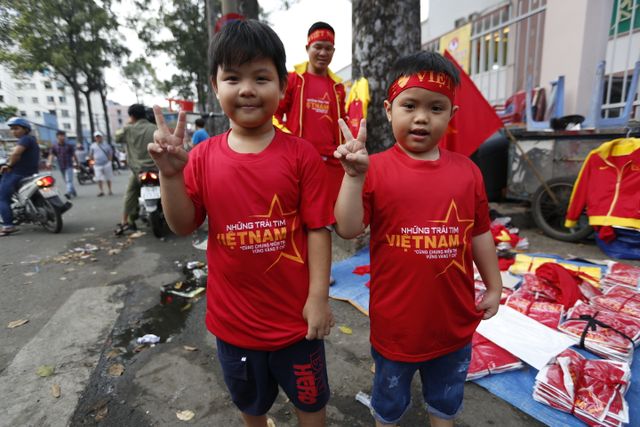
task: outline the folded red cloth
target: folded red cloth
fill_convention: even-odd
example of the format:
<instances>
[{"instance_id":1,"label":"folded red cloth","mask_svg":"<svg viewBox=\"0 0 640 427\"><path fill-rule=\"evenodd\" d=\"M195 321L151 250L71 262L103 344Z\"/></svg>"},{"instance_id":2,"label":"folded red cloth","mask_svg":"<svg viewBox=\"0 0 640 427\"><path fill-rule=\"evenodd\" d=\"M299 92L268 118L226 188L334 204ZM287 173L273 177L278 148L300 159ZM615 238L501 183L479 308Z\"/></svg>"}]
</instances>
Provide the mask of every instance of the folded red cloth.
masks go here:
<instances>
[{"instance_id":1,"label":"folded red cloth","mask_svg":"<svg viewBox=\"0 0 640 427\"><path fill-rule=\"evenodd\" d=\"M544 263L535 271L535 275L550 285L558 289L559 291L556 301L562 304L567 309L573 307L576 301L583 298L578 285L583 281L578 277L578 273L571 271L556 263Z\"/></svg>"},{"instance_id":2,"label":"folded red cloth","mask_svg":"<svg viewBox=\"0 0 640 427\"><path fill-rule=\"evenodd\" d=\"M363 265L355 268L354 269L352 272L354 274L361 275L370 274L370 265Z\"/></svg>"}]
</instances>

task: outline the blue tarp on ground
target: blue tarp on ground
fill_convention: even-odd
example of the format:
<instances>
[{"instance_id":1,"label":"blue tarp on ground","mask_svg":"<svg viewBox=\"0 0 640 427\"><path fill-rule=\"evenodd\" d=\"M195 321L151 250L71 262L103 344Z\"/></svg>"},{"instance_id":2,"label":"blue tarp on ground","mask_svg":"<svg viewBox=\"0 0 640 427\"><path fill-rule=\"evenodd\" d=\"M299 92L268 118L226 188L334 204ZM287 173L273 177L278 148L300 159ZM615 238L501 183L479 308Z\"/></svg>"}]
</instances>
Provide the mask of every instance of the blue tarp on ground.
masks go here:
<instances>
[{"instance_id":1,"label":"blue tarp on ground","mask_svg":"<svg viewBox=\"0 0 640 427\"><path fill-rule=\"evenodd\" d=\"M532 395L535 377L538 371L530 367L521 370L491 375L474 381L492 393L545 424L552 426L583 426L584 424L572 415L561 412L533 400ZM355 268L361 266L369 264L369 249L365 248L346 260L335 263L332 267L332 272L335 282L330 289L330 296L335 299L348 301L363 313L368 315L369 305L369 290L365 285L371 277L367 274L361 276L352 273ZM629 408L630 421L629 426L640 426L640 349L636 350L632 365L632 381L626 397ZM580 351L586 356L595 357L584 351Z\"/></svg>"}]
</instances>

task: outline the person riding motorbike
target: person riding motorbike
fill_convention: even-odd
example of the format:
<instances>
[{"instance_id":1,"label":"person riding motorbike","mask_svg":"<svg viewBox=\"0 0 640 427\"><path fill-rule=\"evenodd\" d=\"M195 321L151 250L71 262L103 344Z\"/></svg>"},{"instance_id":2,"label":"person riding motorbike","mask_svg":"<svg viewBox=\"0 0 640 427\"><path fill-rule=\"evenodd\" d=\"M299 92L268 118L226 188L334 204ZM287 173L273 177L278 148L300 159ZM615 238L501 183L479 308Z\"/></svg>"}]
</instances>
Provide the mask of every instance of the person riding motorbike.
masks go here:
<instances>
[{"instance_id":1,"label":"person riding motorbike","mask_svg":"<svg viewBox=\"0 0 640 427\"><path fill-rule=\"evenodd\" d=\"M0 172L3 176L0 180L0 215L2 219L2 227L0 231L0 237L9 235L17 230L13 223L13 214L11 208L11 198L19 183L24 178L38 172L38 168L40 157L40 149L35 137L30 134L32 128L28 121L19 117L11 117L7 123L14 137L18 139L17 143L8 158L7 163L0 168Z\"/></svg>"}]
</instances>

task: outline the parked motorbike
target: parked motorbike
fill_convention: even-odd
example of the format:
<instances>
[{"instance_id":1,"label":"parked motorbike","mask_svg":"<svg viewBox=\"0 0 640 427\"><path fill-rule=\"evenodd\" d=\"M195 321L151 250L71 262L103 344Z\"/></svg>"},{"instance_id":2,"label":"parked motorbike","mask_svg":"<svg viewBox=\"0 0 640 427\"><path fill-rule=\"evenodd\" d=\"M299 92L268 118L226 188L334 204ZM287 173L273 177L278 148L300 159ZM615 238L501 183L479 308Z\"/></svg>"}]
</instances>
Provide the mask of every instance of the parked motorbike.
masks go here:
<instances>
[{"instance_id":1,"label":"parked motorbike","mask_svg":"<svg viewBox=\"0 0 640 427\"><path fill-rule=\"evenodd\" d=\"M62 229L63 225L62 214L71 208L72 204L68 201L64 201L59 191L55 186L55 179L48 173L38 173L21 180L17 189L12 196L11 205L15 224L30 223L40 225L45 229L53 233L59 233Z\"/></svg>"},{"instance_id":2,"label":"parked motorbike","mask_svg":"<svg viewBox=\"0 0 640 427\"><path fill-rule=\"evenodd\" d=\"M79 163L75 170L77 179L80 185L83 185L89 182L93 183L95 178L94 165L94 160L88 160L84 163Z\"/></svg>"},{"instance_id":3,"label":"parked motorbike","mask_svg":"<svg viewBox=\"0 0 640 427\"><path fill-rule=\"evenodd\" d=\"M144 170L138 175L141 186L141 190L139 200L139 216L141 220L149 225L152 229L153 235L159 238L162 237L167 233L168 227L162 208L160 187L158 170Z\"/></svg>"}]
</instances>

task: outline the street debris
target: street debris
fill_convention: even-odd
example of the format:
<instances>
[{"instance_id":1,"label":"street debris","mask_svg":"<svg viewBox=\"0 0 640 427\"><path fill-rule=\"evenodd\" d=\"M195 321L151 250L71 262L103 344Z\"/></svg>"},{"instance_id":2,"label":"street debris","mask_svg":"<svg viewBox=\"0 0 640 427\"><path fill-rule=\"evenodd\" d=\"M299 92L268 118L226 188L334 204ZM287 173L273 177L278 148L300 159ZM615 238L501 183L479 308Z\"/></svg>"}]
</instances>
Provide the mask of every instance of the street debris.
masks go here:
<instances>
[{"instance_id":1,"label":"street debris","mask_svg":"<svg viewBox=\"0 0 640 427\"><path fill-rule=\"evenodd\" d=\"M95 421L99 422L105 419L107 415L108 411L108 407L106 403L104 405L97 410L95 417Z\"/></svg>"},{"instance_id":2,"label":"street debris","mask_svg":"<svg viewBox=\"0 0 640 427\"><path fill-rule=\"evenodd\" d=\"M341 332L347 335L351 335L353 332L351 328L347 326L343 325L340 325L338 328Z\"/></svg>"},{"instance_id":3,"label":"street debris","mask_svg":"<svg viewBox=\"0 0 640 427\"><path fill-rule=\"evenodd\" d=\"M125 367L121 364L112 364L108 369L108 373L109 375L115 377L120 376L124 373Z\"/></svg>"},{"instance_id":4,"label":"street debris","mask_svg":"<svg viewBox=\"0 0 640 427\"><path fill-rule=\"evenodd\" d=\"M136 339L137 344L155 344L159 342L161 338L156 335L152 334L145 334L145 335Z\"/></svg>"},{"instance_id":5,"label":"street debris","mask_svg":"<svg viewBox=\"0 0 640 427\"><path fill-rule=\"evenodd\" d=\"M199 349L196 347L184 345L183 348L184 350L189 351L191 352L196 351Z\"/></svg>"},{"instance_id":6,"label":"street debris","mask_svg":"<svg viewBox=\"0 0 640 427\"><path fill-rule=\"evenodd\" d=\"M177 411L176 414L177 418L182 421L188 421L194 418L195 414L193 411L187 410L183 410L181 411Z\"/></svg>"},{"instance_id":7,"label":"street debris","mask_svg":"<svg viewBox=\"0 0 640 427\"><path fill-rule=\"evenodd\" d=\"M54 374L55 370L54 366L48 365L40 365L36 370L36 375L40 376L41 377L48 377Z\"/></svg>"},{"instance_id":8,"label":"street debris","mask_svg":"<svg viewBox=\"0 0 640 427\"><path fill-rule=\"evenodd\" d=\"M16 328L25 324L29 322L29 320L27 319L18 319L20 320L11 321L7 326L7 328L11 329Z\"/></svg>"},{"instance_id":9,"label":"street debris","mask_svg":"<svg viewBox=\"0 0 640 427\"><path fill-rule=\"evenodd\" d=\"M165 305L175 303L177 303L189 305L189 301L193 301L197 297L205 291L207 279L207 266L203 262L197 261L190 261L183 265L180 261L175 262L177 268L181 268L186 278L187 279L164 285L161 290L161 304Z\"/></svg>"},{"instance_id":10,"label":"street debris","mask_svg":"<svg viewBox=\"0 0 640 427\"><path fill-rule=\"evenodd\" d=\"M61 389L59 385L54 383L55 384L52 384L50 391L51 391L51 395L55 398L59 398L61 395Z\"/></svg>"},{"instance_id":11,"label":"street debris","mask_svg":"<svg viewBox=\"0 0 640 427\"><path fill-rule=\"evenodd\" d=\"M121 349L123 348L118 347L111 350L106 354L106 358L110 360L111 359L115 358L126 352L126 350Z\"/></svg>"},{"instance_id":12,"label":"street debris","mask_svg":"<svg viewBox=\"0 0 640 427\"><path fill-rule=\"evenodd\" d=\"M268 418L267 421L267 427L276 427L275 421L272 418Z\"/></svg>"},{"instance_id":13,"label":"street debris","mask_svg":"<svg viewBox=\"0 0 640 427\"><path fill-rule=\"evenodd\" d=\"M364 405L369 408L371 408L371 396L361 391L360 391L356 394L355 398L356 400Z\"/></svg>"}]
</instances>

